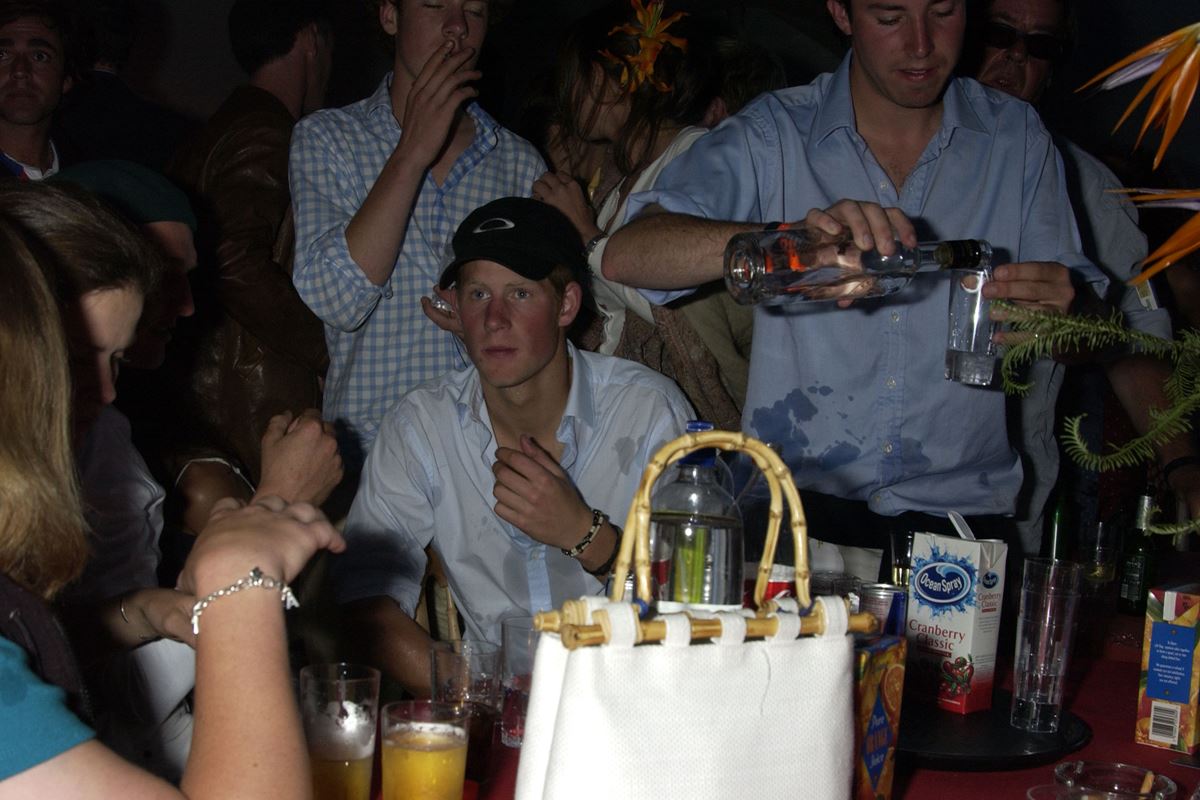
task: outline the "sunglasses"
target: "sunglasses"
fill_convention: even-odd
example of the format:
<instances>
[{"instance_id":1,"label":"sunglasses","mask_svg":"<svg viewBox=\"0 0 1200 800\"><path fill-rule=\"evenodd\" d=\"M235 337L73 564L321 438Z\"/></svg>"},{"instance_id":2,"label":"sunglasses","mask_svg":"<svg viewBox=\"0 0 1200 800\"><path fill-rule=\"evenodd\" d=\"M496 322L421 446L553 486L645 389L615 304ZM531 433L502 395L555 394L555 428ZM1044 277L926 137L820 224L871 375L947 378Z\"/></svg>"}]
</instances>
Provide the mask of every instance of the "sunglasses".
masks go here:
<instances>
[{"instance_id":1,"label":"sunglasses","mask_svg":"<svg viewBox=\"0 0 1200 800\"><path fill-rule=\"evenodd\" d=\"M1045 33L1025 33L1005 24L993 21L986 24L983 30L984 41L989 46L1003 50L1011 49L1019 40L1024 42L1025 50L1030 57L1046 60L1054 60L1063 56L1066 49L1066 42L1060 37Z\"/></svg>"}]
</instances>

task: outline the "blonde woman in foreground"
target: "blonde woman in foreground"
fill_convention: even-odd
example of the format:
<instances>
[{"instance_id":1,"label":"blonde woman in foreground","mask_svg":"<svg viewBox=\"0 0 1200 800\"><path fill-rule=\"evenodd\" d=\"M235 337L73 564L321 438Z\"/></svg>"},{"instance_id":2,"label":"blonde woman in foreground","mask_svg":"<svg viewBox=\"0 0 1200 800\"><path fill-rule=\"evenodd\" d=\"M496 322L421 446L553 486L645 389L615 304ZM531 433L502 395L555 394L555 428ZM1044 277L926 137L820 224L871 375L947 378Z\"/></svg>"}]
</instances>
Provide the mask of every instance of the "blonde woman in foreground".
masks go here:
<instances>
[{"instance_id":1,"label":"blonde woman in foreground","mask_svg":"<svg viewBox=\"0 0 1200 800\"><path fill-rule=\"evenodd\" d=\"M87 704L72 656L47 603L83 569L87 549L71 452L70 388L67 356L57 302L27 241L11 226L0 221L0 800L37 797L108 798L306 798L311 790L305 745L292 691L286 653L282 590L318 549L343 550L345 543L313 507L265 497L242 509L232 500L218 502L180 577L180 590L210 601L198 617L195 731L191 754L179 789L126 762L97 742L84 720Z\"/></svg>"}]
</instances>

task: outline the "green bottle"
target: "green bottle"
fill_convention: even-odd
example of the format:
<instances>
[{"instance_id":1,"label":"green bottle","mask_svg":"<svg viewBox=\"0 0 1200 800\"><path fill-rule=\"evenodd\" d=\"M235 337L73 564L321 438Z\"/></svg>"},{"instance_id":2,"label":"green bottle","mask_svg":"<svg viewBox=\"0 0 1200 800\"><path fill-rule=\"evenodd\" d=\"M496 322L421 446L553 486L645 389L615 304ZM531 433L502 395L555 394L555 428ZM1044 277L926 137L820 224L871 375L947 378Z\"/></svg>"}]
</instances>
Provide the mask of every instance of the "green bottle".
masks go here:
<instances>
[{"instance_id":1,"label":"green bottle","mask_svg":"<svg viewBox=\"0 0 1200 800\"><path fill-rule=\"evenodd\" d=\"M1153 497L1147 493L1139 496L1133 527L1126 532L1121 564L1121 574L1117 607L1120 612L1140 616L1145 613L1148 592L1152 585L1154 568L1154 552L1152 535L1147 532L1153 505Z\"/></svg>"}]
</instances>

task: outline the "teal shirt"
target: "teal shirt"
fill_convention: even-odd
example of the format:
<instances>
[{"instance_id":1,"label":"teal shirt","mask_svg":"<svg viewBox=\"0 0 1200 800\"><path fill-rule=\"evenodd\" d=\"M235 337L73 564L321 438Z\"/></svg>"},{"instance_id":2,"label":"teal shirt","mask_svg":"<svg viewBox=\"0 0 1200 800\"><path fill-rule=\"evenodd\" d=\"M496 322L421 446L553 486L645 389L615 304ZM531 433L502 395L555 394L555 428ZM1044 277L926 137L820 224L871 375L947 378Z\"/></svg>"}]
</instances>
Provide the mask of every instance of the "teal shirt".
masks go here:
<instances>
[{"instance_id":1,"label":"teal shirt","mask_svg":"<svg viewBox=\"0 0 1200 800\"><path fill-rule=\"evenodd\" d=\"M25 652L11 641L0 636L0 781L49 760L75 746L93 738L95 734L66 707L64 691L57 687L43 682L29 670Z\"/></svg>"}]
</instances>

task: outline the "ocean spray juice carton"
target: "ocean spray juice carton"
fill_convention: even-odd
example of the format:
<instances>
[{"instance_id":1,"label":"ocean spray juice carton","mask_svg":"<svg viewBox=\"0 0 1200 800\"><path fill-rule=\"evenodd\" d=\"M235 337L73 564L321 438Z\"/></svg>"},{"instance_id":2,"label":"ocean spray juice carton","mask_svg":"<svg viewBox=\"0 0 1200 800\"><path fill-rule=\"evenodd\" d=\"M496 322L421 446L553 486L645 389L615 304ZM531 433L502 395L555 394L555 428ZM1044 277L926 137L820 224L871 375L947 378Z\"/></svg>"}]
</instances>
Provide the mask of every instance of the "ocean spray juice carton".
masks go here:
<instances>
[{"instance_id":1,"label":"ocean spray juice carton","mask_svg":"<svg viewBox=\"0 0 1200 800\"><path fill-rule=\"evenodd\" d=\"M1149 592L1143 645L1135 741L1139 743L1194 754L1200 741L1200 583L1156 587Z\"/></svg>"},{"instance_id":2,"label":"ocean spray juice carton","mask_svg":"<svg viewBox=\"0 0 1200 800\"><path fill-rule=\"evenodd\" d=\"M938 707L964 714L990 708L1003 595L1007 545L999 540L968 540L928 533L914 534L908 615L906 634L909 641L911 684L918 693L936 699Z\"/></svg>"},{"instance_id":3,"label":"ocean spray juice carton","mask_svg":"<svg viewBox=\"0 0 1200 800\"><path fill-rule=\"evenodd\" d=\"M906 639L898 636L855 636L855 766L853 800L891 800L905 670Z\"/></svg>"}]
</instances>

